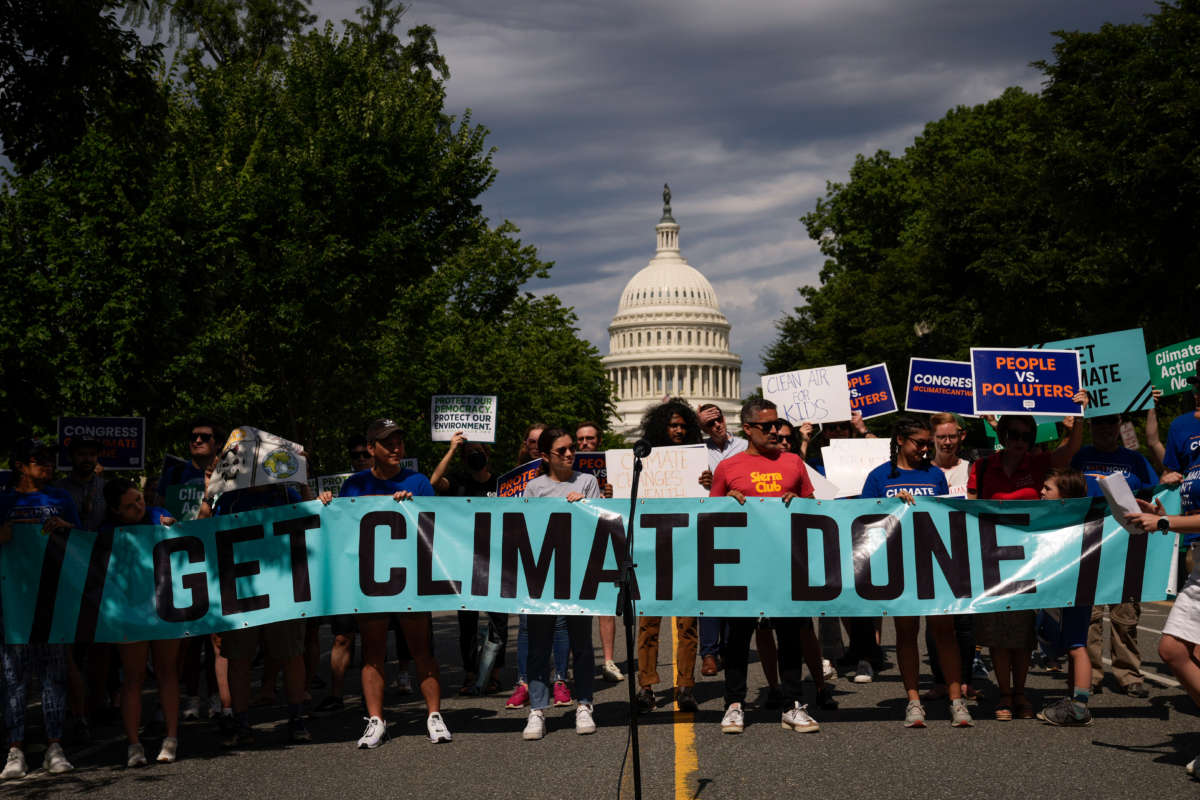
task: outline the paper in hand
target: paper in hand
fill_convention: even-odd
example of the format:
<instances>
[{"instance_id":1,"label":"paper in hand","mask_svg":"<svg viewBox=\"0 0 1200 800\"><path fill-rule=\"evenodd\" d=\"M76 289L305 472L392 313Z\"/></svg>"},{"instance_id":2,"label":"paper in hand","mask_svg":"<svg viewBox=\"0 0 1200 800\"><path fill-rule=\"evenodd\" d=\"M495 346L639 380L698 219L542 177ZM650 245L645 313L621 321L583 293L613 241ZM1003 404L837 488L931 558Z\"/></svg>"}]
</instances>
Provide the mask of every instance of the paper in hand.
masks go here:
<instances>
[{"instance_id":1,"label":"paper in hand","mask_svg":"<svg viewBox=\"0 0 1200 800\"><path fill-rule=\"evenodd\" d=\"M1109 505L1112 515L1125 530L1132 534L1144 534L1145 532L1141 527L1129 521L1128 515L1140 512L1140 508L1123 474L1118 472L1098 478L1098 483Z\"/></svg>"}]
</instances>

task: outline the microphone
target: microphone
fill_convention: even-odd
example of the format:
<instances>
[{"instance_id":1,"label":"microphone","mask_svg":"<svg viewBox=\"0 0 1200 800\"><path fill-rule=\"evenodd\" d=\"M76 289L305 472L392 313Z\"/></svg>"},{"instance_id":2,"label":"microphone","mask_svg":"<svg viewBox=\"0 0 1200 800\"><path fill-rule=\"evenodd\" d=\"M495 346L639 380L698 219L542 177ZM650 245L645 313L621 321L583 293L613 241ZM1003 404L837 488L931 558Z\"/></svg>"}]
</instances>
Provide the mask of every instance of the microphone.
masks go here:
<instances>
[{"instance_id":1,"label":"microphone","mask_svg":"<svg viewBox=\"0 0 1200 800\"><path fill-rule=\"evenodd\" d=\"M633 446L633 452L636 458L644 458L648 456L652 449L652 445L644 438L638 440Z\"/></svg>"}]
</instances>

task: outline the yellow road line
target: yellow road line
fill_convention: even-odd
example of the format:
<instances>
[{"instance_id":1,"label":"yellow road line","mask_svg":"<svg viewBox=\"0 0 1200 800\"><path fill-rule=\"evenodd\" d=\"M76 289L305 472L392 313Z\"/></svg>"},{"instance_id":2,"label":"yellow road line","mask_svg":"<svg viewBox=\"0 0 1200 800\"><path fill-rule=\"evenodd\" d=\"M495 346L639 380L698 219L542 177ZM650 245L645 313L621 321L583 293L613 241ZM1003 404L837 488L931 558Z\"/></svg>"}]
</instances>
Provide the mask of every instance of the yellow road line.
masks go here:
<instances>
[{"instance_id":1,"label":"yellow road line","mask_svg":"<svg viewBox=\"0 0 1200 800\"><path fill-rule=\"evenodd\" d=\"M698 759L695 740L695 713L678 711L672 699L673 715L675 794L676 800L690 800L696 795L698 775ZM678 671L676 661L677 655L675 631L676 619L671 617L668 636L672 649L672 670L670 680L672 687Z\"/></svg>"}]
</instances>

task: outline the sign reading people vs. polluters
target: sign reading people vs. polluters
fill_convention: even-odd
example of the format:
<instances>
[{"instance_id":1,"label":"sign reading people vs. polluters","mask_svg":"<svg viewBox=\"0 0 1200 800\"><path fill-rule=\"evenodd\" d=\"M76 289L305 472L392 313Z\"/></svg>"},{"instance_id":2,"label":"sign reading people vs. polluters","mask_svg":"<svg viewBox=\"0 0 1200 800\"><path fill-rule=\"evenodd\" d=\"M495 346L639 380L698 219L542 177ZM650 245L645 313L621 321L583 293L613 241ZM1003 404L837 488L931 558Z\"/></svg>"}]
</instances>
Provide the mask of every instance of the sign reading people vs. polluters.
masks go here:
<instances>
[{"instance_id":1,"label":"sign reading people vs. polluters","mask_svg":"<svg viewBox=\"0 0 1200 800\"><path fill-rule=\"evenodd\" d=\"M1073 416L1081 413L1080 406L1072 399L1082 386L1079 355L1075 350L1047 350L971 348L974 414L1039 414L1051 416Z\"/></svg>"},{"instance_id":2,"label":"sign reading people vs. polluters","mask_svg":"<svg viewBox=\"0 0 1200 800\"><path fill-rule=\"evenodd\" d=\"M497 413L497 396L457 395L438 395L431 398L431 441L442 442L450 441L456 432L462 432L470 441L486 443L495 443Z\"/></svg>"},{"instance_id":3,"label":"sign reading people vs. polluters","mask_svg":"<svg viewBox=\"0 0 1200 800\"><path fill-rule=\"evenodd\" d=\"M849 383L846 366L842 364L763 375L761 381L764 398L776 404L778 417L788 420L794 426L805 422L820 423L850 420L852 415Z\"/></svg>"}]
</instances>

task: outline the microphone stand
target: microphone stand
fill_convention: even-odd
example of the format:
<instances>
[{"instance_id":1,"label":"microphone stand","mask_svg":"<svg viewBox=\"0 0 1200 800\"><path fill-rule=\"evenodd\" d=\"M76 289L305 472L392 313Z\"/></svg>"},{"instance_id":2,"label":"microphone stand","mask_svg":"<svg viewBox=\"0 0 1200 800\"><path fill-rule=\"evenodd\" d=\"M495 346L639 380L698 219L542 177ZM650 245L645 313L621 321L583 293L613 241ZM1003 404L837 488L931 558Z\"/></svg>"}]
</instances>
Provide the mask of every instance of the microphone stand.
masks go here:
<instances>
[{"instance_id":1,"label":"microphone stand","mask_svg":"<svg viewBox=\"0 0 1200 800\"><path fill-rule=\"evenodd\" d=\"M638 709L635 685L638 673L634 632L635 623L633 593L636 566L633 562L634 524L640 475L643 467L642 458L649 454L651 448L645 440L639 440L633 447L634 458L631 487L630 510L628 521L625 556L621 565L617 582L618 594L616 615L624 618L625 640L627 652L626 666L630 711L630 738L632 753L634 792L635 800L641 800L642 792L638 730Z\"/></svg>"}]
</instances>

